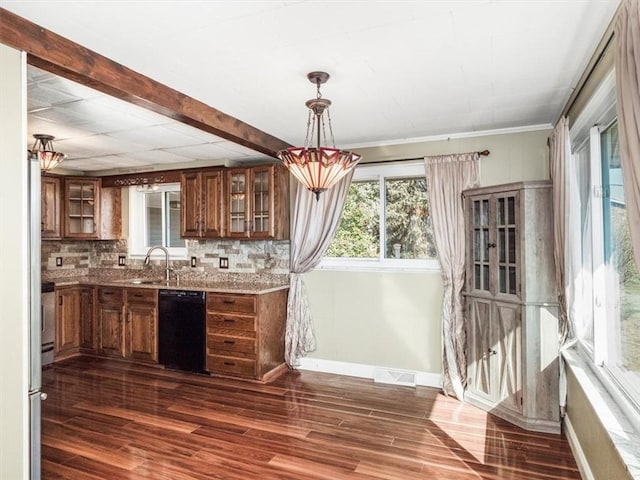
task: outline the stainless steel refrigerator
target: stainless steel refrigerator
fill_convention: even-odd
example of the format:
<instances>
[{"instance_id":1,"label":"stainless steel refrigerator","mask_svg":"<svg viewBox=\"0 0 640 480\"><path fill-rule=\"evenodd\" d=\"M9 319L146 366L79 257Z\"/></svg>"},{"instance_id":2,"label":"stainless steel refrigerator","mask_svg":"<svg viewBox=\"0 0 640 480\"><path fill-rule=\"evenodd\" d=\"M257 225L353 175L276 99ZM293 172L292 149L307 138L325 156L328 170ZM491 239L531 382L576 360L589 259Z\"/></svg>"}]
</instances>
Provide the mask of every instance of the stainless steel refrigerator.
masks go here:
<instances>
[{"instance_id":1,"label":"stainless steel refrigerator","mask_svg":"<svg viewBox=\"0 0 640 480\"><path fill-rule=\"evenodd\" d=\"M41 381L42 377L41 354L42 349L41 340L42 317L41 294L41 263L40 259L41 241L40 235L41 221L40 213L41 193L40 160L28 154L29 170L29 238L30 272L29 347L29 388L28 392L30 413L29 423L30 431L30 480L37 480L41 479L41 402L46 398L46 394L41 391Z\"/></svg>"}]
</instances>

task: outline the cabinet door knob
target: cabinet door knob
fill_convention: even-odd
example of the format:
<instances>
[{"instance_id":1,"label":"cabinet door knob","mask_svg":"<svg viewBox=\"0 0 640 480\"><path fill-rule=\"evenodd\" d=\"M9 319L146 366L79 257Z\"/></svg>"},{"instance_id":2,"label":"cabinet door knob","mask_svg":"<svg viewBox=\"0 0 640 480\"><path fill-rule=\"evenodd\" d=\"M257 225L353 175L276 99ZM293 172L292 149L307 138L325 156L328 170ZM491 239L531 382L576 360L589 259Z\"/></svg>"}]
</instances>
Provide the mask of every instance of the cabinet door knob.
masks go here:
<instances>
[{"instance_id":1,"label":"cabinet door knob","mask_svg":"<svg viewBox=\"0 0 640 480\"><path fill-rule=\"evenodd\" d=\"M496 243L488 243L487 246L487 248L496 248L497 244L496 246Z\"/></svg>"},{"instance_id":2,"label":"cabinet door knob","mask_svg":"<svg viewBox=\"0 0 640 480\"><path fill-rule=\"evenodd\" d=\"M490 348L489 348L487 352L489 355L493 355L497 354L497 351Z\"/></svg>"}]
</instances>

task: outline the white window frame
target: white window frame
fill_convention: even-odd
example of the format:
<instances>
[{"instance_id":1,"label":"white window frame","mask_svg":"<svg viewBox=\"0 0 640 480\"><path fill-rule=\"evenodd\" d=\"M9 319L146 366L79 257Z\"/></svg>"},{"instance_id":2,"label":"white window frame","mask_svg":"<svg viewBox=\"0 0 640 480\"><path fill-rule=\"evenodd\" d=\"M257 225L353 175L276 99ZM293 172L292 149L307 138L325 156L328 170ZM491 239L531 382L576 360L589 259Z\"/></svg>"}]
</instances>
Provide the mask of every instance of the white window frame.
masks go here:
<instances>
[{"instance_id":1,"label":"white window frame","mask_svg":"<svg viewBox=\"0 0 640 480\"><path fill-rule=\"evenodd\" d=\"M145 243L147 226L145 208L146 193L138 190L137 186L130 186L129 191L129 258L144 258L150 246L146 246ZM167 249L172 259L187 259L187 248L186 247L168 247ZM180 192L180 183L168 183L160 185L153 193L162 192ZM164 255L161 251L155 250L150 257L153 259L163 259ZM165 231L164 224L166 219L163 214L163 231Z\"/></svg>"},{"instance_id":2,"label":"white window frame","mask_svg":"<svg viewBox=\"0 0 640 480\"><path fill-rule=\"evenodd\" d=\"M607 287L612 280L611 266L606 265L604 251L604 229L601 138L601 133L612 125L616 120L615 72L612 70L604 79L572 127L570 133L572 146L588 141L590 153L590 172L591 222L592 271L584 272L591 277L592 287L591 298L586 300L592 302L593 328L593 348L577 338L578 350L583 358L587 360L595 377L603 384L618 406L638 429L640 426L640 406L637 400L638 388L637 383L626 382L626 373L610 362L610 345L609 338L612 333L609 329L613 321L611 315L615 313L607 294L613 290Z\"/></svg>"},{"instance_id":3,"label":"white window frame","mask_svg":"<svg viewBox=\"0 0 640 480\"><path fill-rule=\"evenodd\" d=\"M592 293L593 317L593 345L592 360L597 366L602 366L606 360L606 355L608 344L606 295L607 291L606 285L607 269L604 258L604 226L602 192L602 166L600 134L603 129L599 126L593 126L589 133L590 138L591 188L592 206L591 213L592 231L592 283L593 289Z\"/></svg>"},{"instance_id":4,"label":"white window frame","mask_svg":"<svg viewBox=\"0 0 640 480\"><path fill-rule=\"evenodd\" d=\"M357 166L351 182L362 181L373 181L378 180L380 184L379 216L380 220L380 249L378 258L352 258L324 257L316 269L325 270L372 271L427 271L440 272L440 265L438 259L396 259L384 258L386 241L385 216L384 218L385 179L417 177L426 178L424 161L409 161L407 162L369 165L365 164Z\"/></svg>"}]
</instances>

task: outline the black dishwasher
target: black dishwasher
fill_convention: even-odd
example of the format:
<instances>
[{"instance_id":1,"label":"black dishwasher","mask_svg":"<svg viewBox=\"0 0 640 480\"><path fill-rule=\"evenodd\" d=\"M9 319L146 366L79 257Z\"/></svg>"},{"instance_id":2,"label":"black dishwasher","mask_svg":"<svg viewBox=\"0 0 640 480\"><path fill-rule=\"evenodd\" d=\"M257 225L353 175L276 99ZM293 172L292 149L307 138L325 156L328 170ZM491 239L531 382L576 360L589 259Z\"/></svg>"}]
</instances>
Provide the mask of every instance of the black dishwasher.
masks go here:
<instances>
[{"instance_id":1,"label":"black dishwasher","mask_svg":"<svg viewBox=\"0 0 640 480\"><path fill-rule=\"evenodd\" d=\"M205 292L160 289L159 294L159 324L158 328L159 344L159 362L167 368L198 373L206 373L206 325Z\"/></svg>"}]
</instances>

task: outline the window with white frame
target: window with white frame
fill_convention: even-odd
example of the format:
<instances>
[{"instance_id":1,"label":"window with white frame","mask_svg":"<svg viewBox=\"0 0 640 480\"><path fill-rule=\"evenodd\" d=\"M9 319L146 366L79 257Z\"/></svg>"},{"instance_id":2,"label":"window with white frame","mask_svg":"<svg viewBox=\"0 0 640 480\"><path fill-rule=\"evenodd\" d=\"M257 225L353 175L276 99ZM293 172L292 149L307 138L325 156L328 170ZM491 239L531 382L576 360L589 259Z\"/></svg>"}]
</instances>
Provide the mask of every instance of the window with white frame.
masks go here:
<instances>
[{"instance_id":1,"label":"window with white frame","mask_svg":"<svg viewBox=\"0 0 640 480\"><path fill-rule=\"evenodd\" d=\"M129 250L131 255L145 255L150 246L162 246L168 249L172 257L186 257L186 251L185 240L180 237L181 200L180 195L180 183L162 185L155 189L143 189L133 186L129 188Z\"/></svg>"},{"instance_id":2,"label":"window with white frame","mask_svg":"<svg viewBox=\"0 0 640 480\"><path fill-rule=\"evenodd\" d=\"M404 162L391 164L361 165L356 168L346 200L339 228L319 268L410 269L439 269L434 244L426 182L424 162Z\"/></svg>"},{"instance_id":3,"label":"window with white frame","mask_svg":"<svg viewBox=\"0 0 640 480\"><path fill-rule=\"evenodd\" d=\"M610 375L625 394L640 410L640 288L640 276L637 269L631 244L624 193L625 185L620 163L620 149L617 122L615 116L615 79L612 72L605 80L572 128L571 133L573 154L571 159L577 182L569 183L569 188L574 190L579 208L571 209L573 215L580 215L582 244L574 247L582 250L582 268L573 281L580 281L583 306L576 321L576 335L587 356L606 373Z\"/></svg>"}]
</instances>

